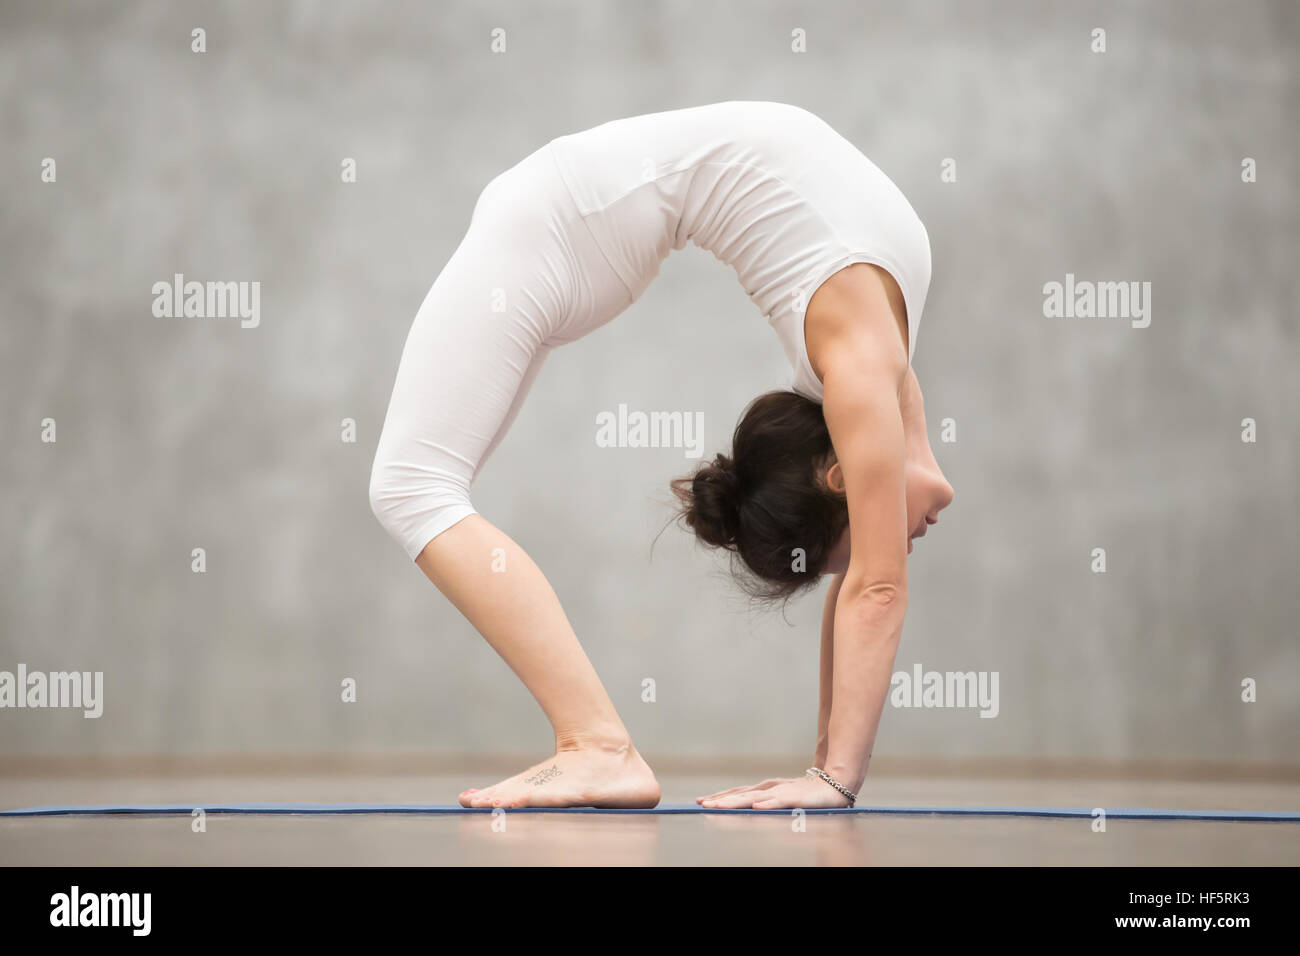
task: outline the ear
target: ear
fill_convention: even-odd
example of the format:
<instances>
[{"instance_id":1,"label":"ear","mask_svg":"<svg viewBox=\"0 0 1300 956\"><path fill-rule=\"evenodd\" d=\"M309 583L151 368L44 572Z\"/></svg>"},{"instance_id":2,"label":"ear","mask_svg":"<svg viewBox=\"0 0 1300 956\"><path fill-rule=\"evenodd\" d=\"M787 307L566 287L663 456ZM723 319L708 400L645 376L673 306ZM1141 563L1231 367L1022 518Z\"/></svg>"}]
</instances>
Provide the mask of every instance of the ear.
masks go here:
<instances>
[{"instance_id":1,"label":"ear","mask_svg":"<svg viewBox=\"0 0 1300 956\"><path fill-rule=\"evenodd\" d=\"M846 490L842 470L838 460L834 460L827 470L825 476L825 482L829 490L838 494L844 494Z\"/></svg>"}]
</instances>

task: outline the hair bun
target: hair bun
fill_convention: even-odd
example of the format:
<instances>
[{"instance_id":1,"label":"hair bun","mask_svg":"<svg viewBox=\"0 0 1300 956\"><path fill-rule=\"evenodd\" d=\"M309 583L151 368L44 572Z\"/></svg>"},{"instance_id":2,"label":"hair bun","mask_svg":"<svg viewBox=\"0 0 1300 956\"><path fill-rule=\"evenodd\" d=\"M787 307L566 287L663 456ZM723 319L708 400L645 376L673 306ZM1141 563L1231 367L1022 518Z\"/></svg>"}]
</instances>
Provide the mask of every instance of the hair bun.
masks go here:
<instances>
[{"instance_id":1,"label":"hair bun","mask_svg":"<svg viewBox=\"0 0 1300 956\"><path fill-rule=\"evenodd\" d=\"M719 547L733 547L739 530L740 516L740 483L733 460L719 453L715 459L699 468L690 482L689 500L684 501L686 522L706 544Z\"/></svg>"}]
</instances>

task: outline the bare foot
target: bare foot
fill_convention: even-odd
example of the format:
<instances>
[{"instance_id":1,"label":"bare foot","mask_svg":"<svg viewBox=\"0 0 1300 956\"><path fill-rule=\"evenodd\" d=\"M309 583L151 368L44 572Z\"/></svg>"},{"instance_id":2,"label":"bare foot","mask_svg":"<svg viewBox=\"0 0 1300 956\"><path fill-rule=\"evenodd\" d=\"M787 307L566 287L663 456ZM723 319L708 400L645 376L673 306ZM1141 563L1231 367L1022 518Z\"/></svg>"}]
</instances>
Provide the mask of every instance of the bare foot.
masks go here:
<instances>
[{"instance_id":1,"label":"bare foot","mask_svg":"<svg viewBox=\"0 0 1300 956\"><path fill-rule=\"evenodd\" d=\"M626 809L655 807L660 800L660 789L652 770L629 743L617 749L588 749L560 751L550 758L516 775L483 790L471 789L460 794L459 801L462 806L475 808L570 807L589 807Z\"/></svg>"}]
</instances>

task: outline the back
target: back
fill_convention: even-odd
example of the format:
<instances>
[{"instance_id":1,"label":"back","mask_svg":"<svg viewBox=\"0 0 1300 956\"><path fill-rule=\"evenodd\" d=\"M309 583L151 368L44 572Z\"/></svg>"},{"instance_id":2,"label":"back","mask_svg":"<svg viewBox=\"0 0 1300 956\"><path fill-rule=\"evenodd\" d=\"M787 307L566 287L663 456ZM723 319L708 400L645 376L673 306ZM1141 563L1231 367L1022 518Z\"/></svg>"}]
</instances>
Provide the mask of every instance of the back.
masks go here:
<instances>
[{"instance_id":1,"label":"back","mask_svg":"<svg viewBox=\"0 0 1300 956\"><path fill-rule=\"evenodd\" d=\"M565 183L596 241L634 300L651 284L667 254L691 241L734 268L747 293L771 323L786 322L799 341L786 348L802 348L802 310L819 284L852 261L873 261L894 276L906 298L912 343L930 280L930 247L923 225L899 189L864 155L815 114L787 104L741 100L621 119L556 139L549 144ZM799 372L799 355L790 354Z\"/></svg>"}]
</instances>

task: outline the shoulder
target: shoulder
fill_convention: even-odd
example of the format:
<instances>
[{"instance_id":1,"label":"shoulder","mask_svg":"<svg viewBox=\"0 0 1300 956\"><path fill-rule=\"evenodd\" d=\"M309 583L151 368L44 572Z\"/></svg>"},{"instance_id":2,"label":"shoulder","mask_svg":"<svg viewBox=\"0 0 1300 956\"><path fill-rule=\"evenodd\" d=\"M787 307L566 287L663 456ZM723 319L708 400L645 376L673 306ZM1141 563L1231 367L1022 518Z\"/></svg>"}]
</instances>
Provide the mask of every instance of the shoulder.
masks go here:
<instances>
[{"instance_id":1,"label":"shoulder","mask_svg":"<svg viewBox=\"0 0 1300 956\"><path fill-rule=\"evenodd\" d=\"M856 361L868 359L874 364L896 365L901 358L901 372L906 370L908 351L908 327L904 299L897 283L883 268L870 263L854 263L835 273L815 291L805 311L805 341L810 363L819 379L824 380L826 368L838 361Z\"/></svg>"}]
</instances>

